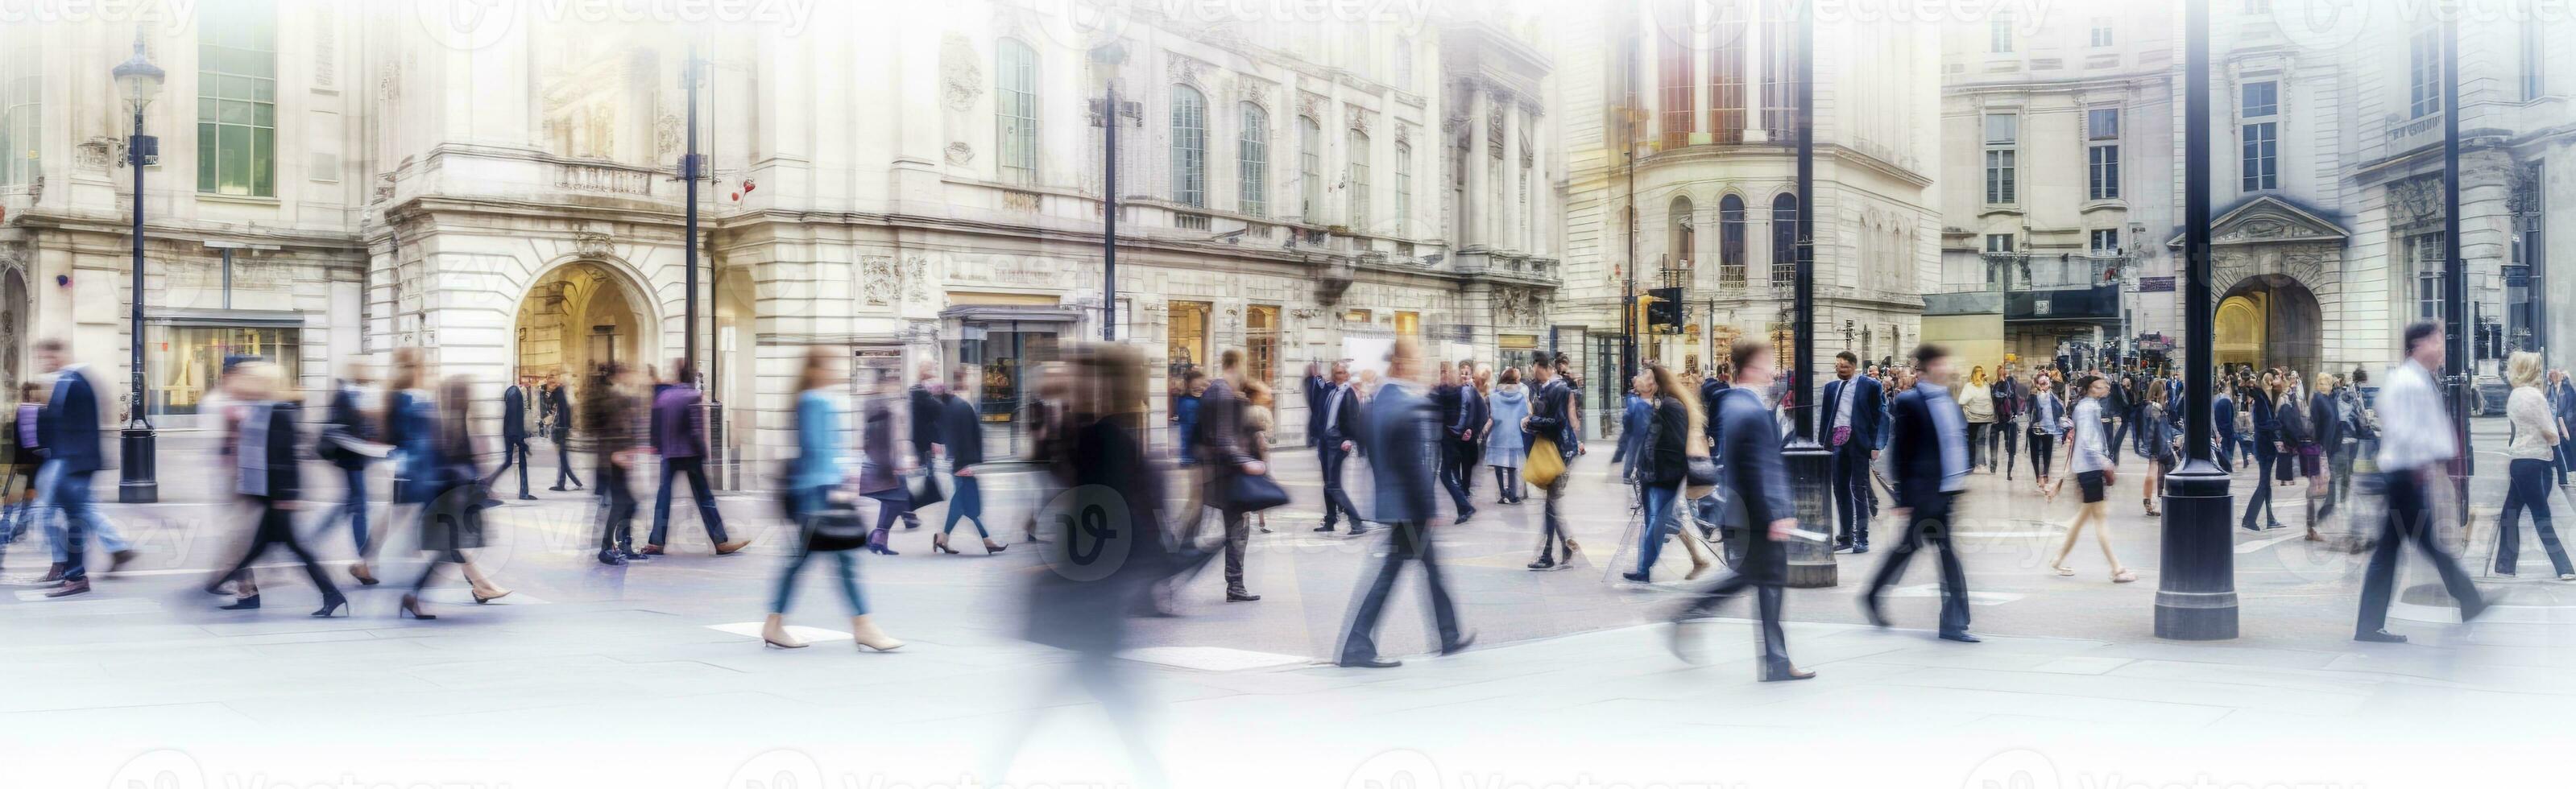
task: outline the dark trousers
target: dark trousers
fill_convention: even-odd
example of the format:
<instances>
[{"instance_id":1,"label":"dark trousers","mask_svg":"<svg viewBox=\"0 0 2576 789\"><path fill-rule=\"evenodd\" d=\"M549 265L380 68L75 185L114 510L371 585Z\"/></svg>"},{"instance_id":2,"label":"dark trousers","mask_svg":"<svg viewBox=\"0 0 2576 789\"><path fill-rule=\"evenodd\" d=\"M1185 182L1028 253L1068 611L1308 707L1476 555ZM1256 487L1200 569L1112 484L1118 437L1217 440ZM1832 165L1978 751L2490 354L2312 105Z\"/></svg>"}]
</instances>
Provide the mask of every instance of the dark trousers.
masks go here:
<instances>
[{"instance_id":1,"label":"dark trousers","mask_svg":"<svg viewBox=\"0 0 2576 789\"><path fill-rule=\"evenodd\" d=\"M1786 651L1782 618L1785 589L1781 585L1756 583L1739 571L1721 579L1702 591L1696 600L1684 608L1680 617L1686 619L1706 615L1748 588L1754 589L1759 620L1760 652L1764 674L1768 676L1784 674L1795 669Z\"/></svg>"},{"instance_id":2,"label":"dark trousers","mask_svg":"<svg viewBox=\"0 0 2576 789\"><path fill-rule=\"evenodd\" d=\"M2271 509L2274 483L2271 478L2276 461L2281 460L2272 442L2263 437L2258 437L2255 442L2254 457L2257 471L2253 492L2247 498L2241 525L2246 528L2267 527L2276 522ZM2258 510L2263 514L2263 521L2258 525L2255 516Z\"/></svg>"},{"instance_id":3,"label":"dark trousers","mask_svg":"<svg viewBox=\"0 0 2576 789\"><path fill-rule=\"evenodd\" d=\"M1438 474L1440 481L1451 497L1457 513L1462 517L1475 510L1469 498L1472 488L1473 472L1472 443L1458 441L1453 438L1441 438L1441 453Z\"/></svg>"},{"instance_id":4,"label":"dark trousers","mask_svg":"<svg viewBox=\"0 0 2576 789\"><path fill-rule=\"evenodd\" d=\"M571 487L580 488L585 484L575 473L570 444L567 436L559 434L553 439L557 449L558 463L558 477L555 487L565 487L567 482Z\"/></svg>"},{"instance_id":5,"label":"dark trousers","mask_svg":"<svg viewBox=\"0 0 2576 789\"><path fill-rule=\"evenodd\" d=\"M2576 441L2563 440L2556 448L2556 470L2555 478L2556 484L2567 485L2567 475L2570 470L2576 470Z\"/></svg>"},{"instance_id":6,"label":"dark trousers","mask_svg":"<svg viewBox=\"0 0 2576 789\"><path fill-rule=\"evenodd\" d=\"M1383 608L1404 561L1414 561L1420 563L1427 586L1427 596L1437 634L1444 648L1458 644L1461 634L1452 602L1442 578L1427 524L1420 522L1391 523L1388 551L1365 591L1353 616L1340 655L1345 661L1375 658L1378 653L1374 637Z\"/></svg>"},{"instance_id":7,"label":"dark trousers","mask_svg":"<svg viewBox=\"0 0 2576 789\"><path fill-rule=\"evenodd\" d=\"M504 474L515 466L518 473L519 493L524 496L529 494L528 462L530 451L526 437L504 437L504 461L484 481L487 486L494 485Z\"/></svg>"},{"instance_id":8,"label":"dark trousers","mask_svg":"<svg viewBox=\"0 0 2576 789\"><path fill-rule=\"evenodd\" d=\"M1334 443L1329 442L1318 451L1323 478L1324 500L1323 528L1333 528L1339 515L1347 513L1354 528L1361 528L1362 516L1353 503L1344 486L1344 473L1350 453Z\"/></svg>"},{"instance_id":9,"label":"dark trousers","mask_svg":"<svg viewBox=\"0 0 2576 789\"><path fill-rule=\"evenodd\" d=\"M2111 457L2111 462L2115 467L2123 453L2123 440L2129 436L2131 424L2137 420L2132 418L2115 420L2105 425L2108 442L2105 448Z\"/></svg>"},{"instance_id":10,"label":"dark trousers","mask_svg":"<svg viewBox=\"0 0 2576 789\"><path fill-rule=\"evenodd\" d=\"M345 518L350 522L355 547L360 555L365 555L369 545L369 522L366 477L367 472L364 465L352 468L342 467L346 490L346 498L342 505L334 509L325 525L325 529Z\"/></svg>"},{"instance_id":11,"label":"dark trousers","mask_svg":"<svg viewBox=\"0 0 2576 789\"><path fill-rule=\"evenodd\" d=\"M1979 467L1991 467L1993 459L1987 436L1994 427L1994 422L1968 422L1966 426L1970 458L1969 463L1972 470Z\"/></svg>"},{"instance_id":12,"label":"dark trousers","mask_svg":"<svg viewBox=\"0 0 2576 789\"><path fill-rule=\"evenodd\" d=\"M273 547L283 545L302 565L312 582L326 600L340 596L339 591L319 565L314 555L294 534L292 511L278 508L274 502L263 501L251 542L243 557L227 571L216 576L218 581L249 573L249 566Z\"/></svg>"},{"instance_id":13,"label":"dark trousers","mask_svg":"<svg viewBox=\"0 0 2576 789\"><path fill-rule=\"evenodd\" d=\"M622 554L632 552L632 523L638 507L638 502L631 489L631 482L627 470L602 460L594 468L594 481L599 482L599 492L605 499L599 548L602 553L615 552Z\"/></svg>"},{"instance_id":14,"label":"dark trousers","mask_svg":"<svg viewBox=\"0 0 2576 789\"><path fill-rule=\"evenodd\" d=\"M952 476L952 494L949 500L946 519L941 533L945 535L953 531L962 518L971 523L980 538L989 539L989 533L982 519L982 505L977 477L971 476Z\"/></svg>"},{"instance_id":15,"label":"dark trousers","mask_svg":"<svg viewBox=\"0 0 2576 789\"><path fill-rule=\"evenodd\" d=\"M2001 455L1989 455L1990 465L1996 465L1995 458L2000 457L2000 467L2009 479L2020 456L2020 436L2024 431L2018 426L2008 422L2000 422L1995 424L1990 432L1992 442L2001 449Z\"/></svg>"},{"instance_id":16,"label":"dark trousers","mask_svg":"<svg viewBox=\"0 0 2576 789\"><path fill-rule=\"evenodd\" d=\"M2359 443L2342 443L2326 448L2327 458L2328 484L2324 508L2329 511L2340 504L2348 497L2351 486L2351 476L2356 453ZM2544 474L2549 461L2541 461Z\"/></svg>"},{"instance_id":17,"label":"dark trousers","mask_svg":"<svg viewBox=\"0 0 2576 789\"><path fill-rule=\"evenodd\" d=\"M2042 481L2048 479L2052 476L2053 455L2056 441L2055 437L2045 433L2033 433L2029 435L2030 441L2030 455L2035 476Z\"/></svg>"},{"instance_id":18,"label":"dark trousers","mask_svg":"<svg viewBox=\"0 0 2576 789\"><path fill-rule=\"evenodd\" d=\"M2434 513L2421 476L2411 471L2385 472L2386 508L2382 532L2365 570L2355 635L2366 635L2384 629L2392 592L2396 564L2403 542L2413 541L2435 568L2449 594L2460 604L2464 617L2484 607L2480 594L2457 561L2442 548L2433 535Z\"/></svg>"},{"instance_id":19,"label":"dark trousers","mask_svg":"<svg viewBox=\"0 0 2576 789\"><path fill-rule=\"evenodd\" d=\"M1667 523L1671 518L1679 492L1678 486L1643 483L1641 487L1644 514L1640 531L1638 573L1649 573L1659 556Z\"/></svg>"},{"instance_id":20,"label":"dark trousers","mask_svg":"<svg viewBox=\"0 0 2576 789\"><path fill-rule=\"evenodd\" d=\"M1499 502L1511 502L1519 500L1524 484L1520 477L1518 468L1497 465L1490 467L1494 475Z\"/></svg>"},{"instance_id":21,"label":"dark trousers","mask_svg":"<svg viewBox=\"0 0 2576 789\"><path fill-rule=\"evenodd\" d=\"M1847 444L1845 449L1838 450L1833 457L1832 493L1838 525L1836 543L1865 547L1869 541L1869 527L1872 474L1867 450L1856 448L1858 444Z\"/></svg>"},{"instance_id":22,"label":"dark trousers","mask_svg":"<svg viewBox=\"0 0 2576 789\"><path fill-rule=\"evenodd\" d=\"M2553 483L2551 476L2553 460L2517 458L2510 463L2510 486L2500 520L2494 571L2507 575L2515 574L2518 563L2521 515L2528 508L2541 544L2559 576L2576 573L2554 529L2549 503Z\"/></svg>"},{"instance_id":23,"label":"dark trousers","mask_svg":"<svg viewBox=\"0 0 2576 789\"><path fill-rule=\"evenodd\" d=\"M1874 600L1899 579L1916 553L1928 544L1937 549L1940 572L1941 600L1939 624L1941 634L1962 634L1968 630L1970 620L1968 594L1963 568L1950 535L1954 496L1950 494L1936 494L1912 511L1902 540L1884 561L1869 586L1866 596Z\"/></svg>"},{"instance_id":24,"label":"dark trousers","mask_svg":"<svg viewBox=\"0 0 2576 789\"><path fill-rule=\"evenodd\" d=\"M703 459L695 457L664 458L653 523L647 545L660 546L665 544L675 478L684 476L691 486L702 523L712 543L723 543L729 541L709 483L703 467Z\"/></svg>"},{"instance_id":25,"label":"dark trousers","mask_svg":"<svg viewBox=\"0 0 2576 789\"><path fill-rule=\"evenodd\" d=\"M1539 556L1542 560L1550 556L1550 552L1563 547L1564 542L1571 539L1559 515L1558 504L1569 484L1571 474L1570 470L1561 474L1543 489L1543 530ZM1564 550L1562 561L1570 561L1573 556L1572 550Z\"/></svg>"}]
</instances>

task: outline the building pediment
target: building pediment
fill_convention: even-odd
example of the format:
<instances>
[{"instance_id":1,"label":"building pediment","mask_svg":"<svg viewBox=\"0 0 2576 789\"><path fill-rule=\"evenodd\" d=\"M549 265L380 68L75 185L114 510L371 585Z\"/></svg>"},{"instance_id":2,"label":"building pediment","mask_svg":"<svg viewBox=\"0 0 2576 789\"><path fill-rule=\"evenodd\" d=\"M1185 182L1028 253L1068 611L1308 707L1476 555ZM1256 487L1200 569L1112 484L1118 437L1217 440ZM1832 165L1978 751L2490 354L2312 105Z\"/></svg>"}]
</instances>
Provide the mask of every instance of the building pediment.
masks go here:
<instances>
[{"instance_id":1,"label":"building pediment","mask_svg":"<svg viewBox=\"0 0 2576 789\"><path fill-rule=\"evenodd\" d=\"M2220 215L2212 221L2211 238L2212 246L2236 246L2258 244L2322 244L2341 246L2351 235L2339 223L2323 214L2274 195L2261 195L2246 201ZM2168 241L2168 248L2181 249L2183 242L2182 235L2178 233Z\"/></svg>"}]
</instances>

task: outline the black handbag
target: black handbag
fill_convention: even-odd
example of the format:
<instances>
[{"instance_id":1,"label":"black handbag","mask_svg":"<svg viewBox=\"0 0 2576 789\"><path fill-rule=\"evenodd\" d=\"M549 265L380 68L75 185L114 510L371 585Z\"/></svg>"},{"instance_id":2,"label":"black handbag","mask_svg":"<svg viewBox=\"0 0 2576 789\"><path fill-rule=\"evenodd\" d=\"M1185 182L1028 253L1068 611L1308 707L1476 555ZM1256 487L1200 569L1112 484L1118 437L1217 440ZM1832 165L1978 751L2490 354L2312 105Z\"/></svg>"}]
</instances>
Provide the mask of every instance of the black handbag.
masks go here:
<instances>
[{"instance_id":1,"label":"black handbag","mask_svg":"<svg viewBox=\"0 0 2576 789\"><path fill-rule=\"evenodd\" d=\"M1258 512L1287 504L1290 500L1287 492L1268 475L1237 474L1229 477L1222 492L1220 510L1236 514Z\"/></svg>"},{"instance_id":2,"label":"black handbag","mask_svg":"<svg viewBox=\"0 0 2576 789\"><path fill-rule=\"evenodd\" d=\"M1693 486L1708 486L1717 484L1719 480L1719 470L1715 459L1710 456L1693 456L1686 458L1686 484Z\"/></svg>"},{"instance_id":3,"label":"black handbag","mask_svg":"<svg viewBox=\"0 0 2576 789\"><path fill-rule=\"evenodd\" d=\"M937 482L936 472L924 474L917 485L910 486L910 496L909 511L915 511L946 500Z\"/></svg>"},{"instance_id":4,"label":"black handbag","mask_svg":"<svg viewBox=\"0 0 2576 789\"><path fill-rule=\"evenodd\" d=\"M870 529L855 508L845 503L827 503L817 512L805 515L806 549L814 551L833 551L854 550L868 544Z\"/></svg>"}]
</instances>

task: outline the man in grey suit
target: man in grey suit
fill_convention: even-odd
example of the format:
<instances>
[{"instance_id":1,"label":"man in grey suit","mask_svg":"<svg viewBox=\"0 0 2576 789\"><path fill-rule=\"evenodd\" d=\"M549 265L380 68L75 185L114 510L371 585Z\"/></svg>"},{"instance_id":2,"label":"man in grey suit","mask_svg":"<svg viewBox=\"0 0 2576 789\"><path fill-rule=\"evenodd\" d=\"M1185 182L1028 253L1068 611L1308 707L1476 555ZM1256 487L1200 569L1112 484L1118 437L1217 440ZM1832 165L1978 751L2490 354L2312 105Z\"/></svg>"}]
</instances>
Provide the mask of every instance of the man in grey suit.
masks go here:
<instances>
[{"instance_id":1,"label":"man in grey suit","mask_svg":"<svg viewBox=\"0 0 2576 789\"><path fill-rule=\"evenodd\" d=\"M1421 352L1417 340L1399 337L1389 359L1388 381L1368 403L1360 444L1372 461L1375 500L1374 517L1391 531L1389 548L1356 609L1339 656L1339 666L1385 668L1401 663L1379 657L1374 639L1379 617L1403 562L1419 561L1428 585L1428 596L1443 656L1462 651L1474 640L1462 633L1438 567L1428 527L1435 514L1435 457L1441 448L1436 409L1420 388Z\"/></svg>"}]
</instances>

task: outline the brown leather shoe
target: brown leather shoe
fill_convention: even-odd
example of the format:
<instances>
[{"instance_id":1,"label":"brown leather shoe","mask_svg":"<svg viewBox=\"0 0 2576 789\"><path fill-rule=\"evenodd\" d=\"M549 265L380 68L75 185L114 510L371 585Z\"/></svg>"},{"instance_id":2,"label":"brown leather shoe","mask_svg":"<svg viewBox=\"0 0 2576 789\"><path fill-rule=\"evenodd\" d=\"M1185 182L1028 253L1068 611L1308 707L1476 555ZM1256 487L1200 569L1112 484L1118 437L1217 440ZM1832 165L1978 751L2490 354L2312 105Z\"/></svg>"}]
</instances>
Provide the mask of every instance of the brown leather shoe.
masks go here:
<instances>
[{"instance_id":1,"label":"brown leather shoe","mask_svg":"<svg viewBox=\"0 0 2576 789\"><path fill-rule=\"evenodd\" d=\"M647 544L640 553L647 555L664 555L665 552L662 545Z\"/></svg>"},{"instance_id":2,"label":"brown leather shoe","mask_svg":"<svg viewBox=\"0 0 2576 789\"><path fill-rule=\"evenodd\" d=\"M113 573L119 571L137 556L137 551L129 549L112 552L111 557L111 564L107 572Z\"/></svg>"},{"instance_id":3,"label":"brown leather shoe","mask_svg":"<svg viewBox=\"0 0 2576 789\"><path fill-rule=\"evenodd\" d=\"M715 544L715 555L729 555L738 551L750 544L751 540L745 538ZM648 548L648 553L653 549Z\"/></svg>"},{"instance_id":4,"label":"brown leather shoe","mask_svg":"<svg viewBox=\"0 0 2576 789\"><path fill-rule=\"evenodd\" d=\"M66 564L61 562L54 562L47 573L39 579L39 583L56 583L61 581Z\"/></svg>"},{"instance_id":5,"label":"brown leather shoe","mask_svg":"<svg viewBox=\"0 0 2576 789\"><path fill-rule=\"evenodd\" d=\"M61 598L89 593L91 589L90 583L85 579L80 580L66 581L43 595L48 598Z\"/></svg>"}]
</instances>

